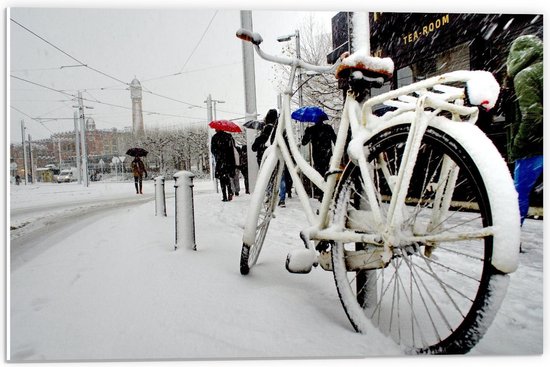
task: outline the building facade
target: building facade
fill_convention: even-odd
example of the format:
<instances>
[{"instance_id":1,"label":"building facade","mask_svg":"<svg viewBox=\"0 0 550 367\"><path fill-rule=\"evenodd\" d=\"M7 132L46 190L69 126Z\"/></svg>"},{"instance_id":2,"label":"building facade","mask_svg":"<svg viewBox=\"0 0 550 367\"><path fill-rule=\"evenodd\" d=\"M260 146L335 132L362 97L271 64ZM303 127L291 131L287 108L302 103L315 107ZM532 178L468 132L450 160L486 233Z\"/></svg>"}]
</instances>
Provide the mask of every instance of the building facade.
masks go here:
<instances>
[{"instance_id":1,"label":"building facade","mask_svg":"<svg viewBox=\"0 0 550 367\"><path fill-rule=\"evenodd\" d=\"M37 169L45 167L49 165L53 165L58 169L67 169L73 167L77 167L76 148L76 141L74 131L53 134L49 139L34 140L27 144L27 154L28 158L27 163L30 174L31 170L31 160L33 176L35 176ZM101 168L109 170L108 162L111 162L112 158L124 155L125 142L128 140L131 133L127 131L120 131L116 129L95 129L95 124L91 121L87 121L86 138L89 172ZM18 175L24 178L24 156L21 144L10 144L10 157L11 163L15 163L17 168L12 174L12 176ZM106 165L102 168L101 161Z\"/></svg>"},{"instance_id":2,"label":"building facade","mask_svg":"<svg viewBox=\"0 0 550 367\"><path fill-rule=\"evenodd\" d=\"M543 14L473 14L451 13L369 13L370 31L370 46L373 56L392 58L395 68L393 78L380 89L370 91L374 95L397 88L440 74L457 70L482 70L491 71L501 86L506 86L506 61L511 43L520 35L533 34L543 39ZM481 111L477 124L493 142L508 163L511 172L514 164L509 157L507 146L510 142L509 126L512 122L512 114L508 114L504 103L498 103L495 109L489 113ZM353 49L351 34L353 26L350 12L339 12L332 20L333 51L327 57L328 63L334 63L342 53ZM532 198L533 205L542 207L542 192Z\"/></svg>"}]
</instances>

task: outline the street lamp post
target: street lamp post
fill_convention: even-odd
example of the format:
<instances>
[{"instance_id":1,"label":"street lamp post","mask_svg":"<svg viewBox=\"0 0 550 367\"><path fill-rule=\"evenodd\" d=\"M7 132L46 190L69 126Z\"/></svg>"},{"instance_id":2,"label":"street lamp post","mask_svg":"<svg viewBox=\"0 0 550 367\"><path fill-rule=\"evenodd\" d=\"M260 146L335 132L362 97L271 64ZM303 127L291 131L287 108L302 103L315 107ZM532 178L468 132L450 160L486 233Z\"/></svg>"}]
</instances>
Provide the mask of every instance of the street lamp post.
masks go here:
<instances>
[{"instance_id":1,"label":"street lamp post","mask_svg":"<svg viewBox=\"0 0 550 367\"><path fill-rule=\"evenodd\" d=\"M211 102L212 102L213 114L213 119L215 120L217 119L216 106L217 103L225 103L225 101L217 100L212 99Z\"/></svg>"},{"instance_id":2,"label":"street lamp post","mask_svg":"<svg viewBox=\"0 0 550 367\"><path fill-rule=\"evenodd\" d=\"M61 136L59 136L58 139L57 144L58 142L58 147L59 163L59 170L61 170L62 162L61 145Z\"/></svg>"},{"instance_id":3,"label":"street lamp post","mask_svg":"<svg viewBox=\"0 0 550 367\"><path fill-rule=\"evenodd\" d=\"M295 42L296 56L299 61L301 59L301 55L300 34L298 29L292 34L278 37L277 40L279 42L287 42L294 38L295 38ZM299 66L297 69L297 77L298 99L298 108L302 107L303 105L302 79L302 74L301 69ZM304 125L299 123L298 127L299 133L299 139L301 140L303 136L304 132Z\"/></svg>"},{"instance_id":4,"label":"street lamp post","mask_svg":"<svg viewBox=\"0 0 550 367\"><path fill-rule=\"evenodd\" d=\"M86 141L86 128L84 112L84 107L82 99L82 95L80 91L78 93L78 97L80 116L81 137L82 159L83 182L86 187L89 187L88 174L87 150Z\"/></svg>"},{"instance_id":5,"label":"street lamp post","mask_svg":"<svg viewBox=\"0 0 550 367\"><path fill-rule=\"evenodd\" d=\"M289 41L293 38L295 38L295 42L296 56L299 61L301 59L301 55L300 34L298 28L294 34L290 34L285 36L281 36L276 39L280 42L285 42ZM302 78L301 67L297 67L297 78L298 100L298 108L303 106ZM300 148L302 155L311 161L311 153L306 147L302 146ZM299 141L301 141L304 134L304 124L300 123L298 124L299 136ZM311 187L311 197L313 197L313 187Z\"/></svg>"},{"instance_id":6,"label":"street lamp post","mask_svg":"<svg viewBox=\"0 0 550 367\"><path fill-rule=\"evenodd\" d=\"M78 183L82 185L81 159L80 148L80 134L78 125L78 121L79 115L77 111L74 111L74 123L75 139L76 157L77 175Z\"/></svg>"},{"instance_id":7,"label":"street lamp post","mask_svg":"<svg viewBox=\"0 0 550 367\"><path fill-rule=\"evenodd\" d=\"M27 185L28 181L28 175L27 156L27 152L25 138L25 131L26 129L24 120L21 120L22 141L23 156L24 162L24 173L25 185Z\"/></svg>"},{"instance_id":8,"label":"street lamp post","mask_svg":"<svg viewBox=\"0 0 550 367\"><path fill-rule=\"evenodd\" d=\"M207 106L207 117L208 123L216 119L216 103L225 103L225 101L217 100L212 99L211 95L209 94L204 102ZM215 187L217 194L218 192L218 186L217 181L214 176L214 164L212 155L211 150L211 143L212 133L211 129L208 129L208 147L210 170L210 175Z\"/></svg>"},{"instance_id":9,"label":"street lamp post","mask_svg":"<svg viewBox=\"0 0 550 367\"><path fill-rule=\"evenodd\" d=\"M78 105L73 107L79 109L80 127L81 148L82 152L82 171L83 184L87 187L89 186L88 169L87 153L86 138L86 123L84 113L84 108L92 109L93 107L88 106L84 106L82 96L82 92L78 90Z\"/></svg>"},{"instance_id":10,"label":"street lamp post","mask_svg":"<svg viewBox=\"0 0 550 367\"><path fill-rule=\"evenodd\" d=\"M295 42L296 55L297 59L301 60L301 56L300 35L299 30L295 30L295 34L290 34L285 36L281 36L277 38L277 42L285 42L289 41L293 38L295 38ZM298 88L298 107L301 107L303 105L302 82L301 68L298 68L297 82Z\"/></svg>"}]
</instances>

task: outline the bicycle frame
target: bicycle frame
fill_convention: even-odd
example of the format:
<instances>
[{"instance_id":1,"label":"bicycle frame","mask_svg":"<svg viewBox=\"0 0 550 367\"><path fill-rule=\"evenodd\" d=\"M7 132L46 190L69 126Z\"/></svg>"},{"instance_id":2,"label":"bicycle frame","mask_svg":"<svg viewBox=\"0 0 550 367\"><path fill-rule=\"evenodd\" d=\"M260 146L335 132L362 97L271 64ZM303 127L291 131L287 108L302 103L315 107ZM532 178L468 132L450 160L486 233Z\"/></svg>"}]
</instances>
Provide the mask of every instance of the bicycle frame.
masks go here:
<instances>
[{"instance_id":1,"label":"bicycle frame","mask_svg":"<svg viewBox=\"0 0 550 367\"><path fill-rule=\"evenodd\" d=\"M352 139L348 148L349 157L359 163L365 183L372 185L372 179L369 175L368 165L362 152L362 146L373 134L373 130L366 128L378 118L372 114L372 106L407 95L416 91L434 87L435 85L460 81L467 81L468 72L455 72L436 77L420 82L377 96L366 101L362 106L350 95L346 100L332 155L326 180L302 157L292 128L290 114L291 88L297 65L293 65L287 90L285 92L280 120L275 133L274 147L271 154L278 154L280 160L284 161L295 184L297 193L307 218L312 227L307 232L310 240L333 240L337 238L349 241L358 240L376 243L377 238L350 232L348 237L327 233L328 216L335 188L338 182L338 173L342 172L340 165L344 152L349 127L351 127ZM387 223L384 232L390 233L398 227L402 218L400 214L403 209L397 203L403 204L422 137L430 119L443 111L451 112L454 120L460 121L460 116L467 116L469 122L475 122L478 114L478 107L465 107L428 95L424 95L415 102L405 103L392 113L392 118L378 124L380 128L387 126L397 117L406 112L413 111L415 115L407 142L403 162L394 189L398 190L397 194L392 196L388 218L383 219L379 207L372 207L376 227ZM324 193L319 212L315 214L299 175L300 171ZM450 86L445 99L461 100L464 96L464 91ZM440 195L437 199L442 210L449 206L450 191L445 199ZM371 202L375 203L375 191L373 187L366 187ZM430 114L425 113L426 107L435 108ZM286 131L288 146L283 137ZM444 169L450 171L454 167L447 167ZM457 172L453 175L456 179Z\"/></svg>"}]
</instances>

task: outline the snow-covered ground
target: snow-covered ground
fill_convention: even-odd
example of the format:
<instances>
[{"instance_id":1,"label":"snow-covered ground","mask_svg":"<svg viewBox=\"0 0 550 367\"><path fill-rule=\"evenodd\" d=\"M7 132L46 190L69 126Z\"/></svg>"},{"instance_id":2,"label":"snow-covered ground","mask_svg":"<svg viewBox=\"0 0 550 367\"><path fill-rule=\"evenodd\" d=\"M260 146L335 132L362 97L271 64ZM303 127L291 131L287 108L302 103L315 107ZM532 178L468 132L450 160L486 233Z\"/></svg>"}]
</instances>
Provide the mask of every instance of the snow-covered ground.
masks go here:
<instances>
[{"instance_id":1,"label":"snow-covered ground","mask_svg":"<svg viewBox=\"0 0 550 367\"><path fill-rule=\"evenodd\" d=\"M403 356L402 350L375 329L363 336L354 332L341 306L331 273L316 268L308 275L289 274L284 267L287 252L301 245L298 234L306 222L297 199L288 199L286 208L279 208L258 263L245 278L238 272L243 224L250 196L242 194L230 202L223 202L210 181L196 181L194 189L197 252L186 248L175 250L174 181L166 182L167 217L155 216L152 181L146 181L143 195L136 195L132 183L92 182L87 189L77 183L21 185L9 187L9 206L8 301L7 357L13 361L181 360L301 358L359 358L383 356ZM542 364L543 342L543 221L527 220L523 228L522 241L526 253L521 254L519 270L512 275L509 290L497 317L486 335L470 354L476 356L526 356L529 364Z\"/></svg>"}]
</instances>

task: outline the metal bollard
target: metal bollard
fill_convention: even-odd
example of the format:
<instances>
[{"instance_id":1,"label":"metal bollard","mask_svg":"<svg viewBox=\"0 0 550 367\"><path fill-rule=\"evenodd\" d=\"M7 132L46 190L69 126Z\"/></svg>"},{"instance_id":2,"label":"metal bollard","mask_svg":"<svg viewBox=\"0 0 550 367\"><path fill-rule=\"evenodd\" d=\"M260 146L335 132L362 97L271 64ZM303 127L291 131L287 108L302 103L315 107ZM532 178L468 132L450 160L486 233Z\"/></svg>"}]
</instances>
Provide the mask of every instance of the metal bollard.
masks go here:
<instances>
[{"instance_id":1,"label":"metal bollard","mask_svg":"<svg viewBox=\"0 0 550 367\"><path fill-rule=\"evenodd\" d=\"M187 171L179 171L174 174L175 185L174 183L175 191L175 250L181 245L184 245L196 251L195 236L194 204L193 199L193 180L194 174Z\"/></svg>"},{"instance_id":2,"label":"metal bollard","mask_svg":"<svg viewBox=\"0 0 550 367\"><path fill-rule=\"evenodd\" d=\"M162 216L167 216L166 210L165 191L165 180L164 176L156 176L155 179L155 215L157 216L161 215Z\"/></svg>"}]
</instances>

